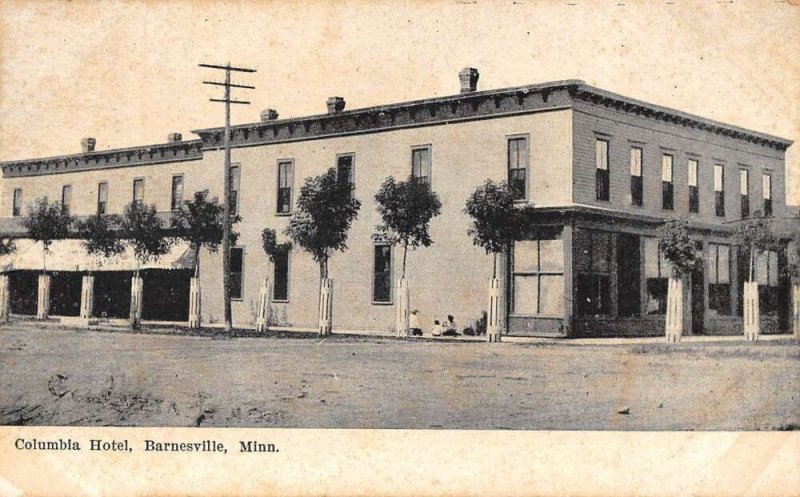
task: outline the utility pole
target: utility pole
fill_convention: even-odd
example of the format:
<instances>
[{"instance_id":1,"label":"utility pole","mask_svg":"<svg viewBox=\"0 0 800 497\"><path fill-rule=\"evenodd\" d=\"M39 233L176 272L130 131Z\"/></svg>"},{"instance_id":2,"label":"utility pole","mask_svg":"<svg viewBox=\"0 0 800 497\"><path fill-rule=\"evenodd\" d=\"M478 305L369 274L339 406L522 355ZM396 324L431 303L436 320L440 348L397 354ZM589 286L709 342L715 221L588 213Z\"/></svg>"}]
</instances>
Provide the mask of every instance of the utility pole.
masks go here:
<instances>
[{"instance_id":1,"label":"utility pole","mask_svg":"<svg viewBox=\"0 0 800 497\"><path fill-rule=\"evenodd\" d=\"M225 90L223 99L210 99L211 102L225 103L224 152L223 201L224 213L222 247L223 271L223 292L225 331L232 334L232 318L230 288L230 252L231 230L231 207L230 203L231 187L231 157L230 104L242 104L247 105L251 102L231 99L231 88L255 89L255 86L243 85L231 83L231 71L238 72L253 73L257 70L248 68L232 67L229 63L224 66L219 65L199 64L200 67L215 69L225 71L225 82L203 81L204 84L223 86Z\"/></svg>"}]
</instances>

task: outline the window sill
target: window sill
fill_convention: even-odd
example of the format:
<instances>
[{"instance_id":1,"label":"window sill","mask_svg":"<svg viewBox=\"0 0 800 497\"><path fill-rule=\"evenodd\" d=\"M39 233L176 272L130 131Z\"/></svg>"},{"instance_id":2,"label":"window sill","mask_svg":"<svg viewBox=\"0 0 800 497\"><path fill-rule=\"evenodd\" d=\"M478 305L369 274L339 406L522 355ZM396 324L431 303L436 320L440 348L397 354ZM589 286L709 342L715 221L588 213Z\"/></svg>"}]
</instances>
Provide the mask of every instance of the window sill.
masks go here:
<instances>
[{"instance_id":1,"label":"window sill","mask_svg":"<svg viewBox=\"0 0 800 497\"><path fill-rule=\"evenodd\" d=\"M244 301L244 297L236 298L231 297L231 301L234 302L242 302Z\"/></svg>"},{"instance_id":2,"label":"window sill","mask_svg":"<svg viewBox=\"0 0 800 497\"><path fill-rule=\"evenodd\" d=\"M372 301L371 303L372 305L381 306L389 306L393 305L393 301L385 302L380 302Z\"/></svg>"},{"instance_id":3,"label":"window sill","mask_svg":"<svg viewBox=\"0 0 800 497\"><path fill-rule=\"evenodd\" d=\"M292 212L280 213L282 212L276 212L275 215L277 217L290 217L292 214Z\"/></svg>"},{"instance_id":4,"label":"window sill","mask_svg":"<svg viewBox=\"0 0 800 497\"><path fill-rule=\"evenodd\" d=\"M288 304L291 302L288 300L271 300L271 303L280 304Z\"/></svg>"}]
</instances>

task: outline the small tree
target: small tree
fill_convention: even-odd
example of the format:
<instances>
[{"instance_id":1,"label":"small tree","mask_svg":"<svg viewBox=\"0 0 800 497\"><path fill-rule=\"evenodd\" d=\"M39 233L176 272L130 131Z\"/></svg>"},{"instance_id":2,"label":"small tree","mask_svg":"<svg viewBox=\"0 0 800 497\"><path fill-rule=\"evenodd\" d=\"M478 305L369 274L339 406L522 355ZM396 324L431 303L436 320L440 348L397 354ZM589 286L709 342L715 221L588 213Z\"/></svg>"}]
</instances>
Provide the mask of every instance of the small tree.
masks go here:
<instances>
[{"instance_id":1,"label":"small tree","mask_svg":"<svg viewBox=\"0 0 800 497\"><path fill-rule=\"evenodd\" d=\"M261 237L262 239L262 247L270 261L274 263L274 259L277 255L284 254L290 250L292 246L291 242L277 243L277 235L274 229L266 228L262 231Z\"/></svg>"},{"instance_id":2,"label":"small tree","mask_svg":"<svg viewBox=\"0 0 800 497\"><path fill-rule=\"evenodd\" d=\"M306 179L297 201L297 207L288 225L284 231L287 236L309 253L319 265L321 281L328 277L328 261L333 251L346 251L348 232L352 223L356 219L361 203L352 196L353 185L345 181L338 181L335 169L331 168L324 174Z\"/></svg>"},{"instance_id":3,"label":"small tree","mask_svg":"<svg viewBox=\"0 0 800 497\"><path fill-rule=\"evenodd\" d=\"M29 206L28 213L23 223L29 234L30 238L43 244L43 274L47 274L46 263L46 256L53 241L66 238L69 234L73 219L63 211L59 202L49 203L45 196L36 200L33 206Z\"/></svg>"},{"instance_id":4,"label":"small tree","mask_svg":"<svg viewBox=\"0 0 800 497\"><path fill-rule=\"evenodd\" d=\"M216 197L208 200L208 190L195 192L193 200L182 205L180 210L174 213L171 222L173 234L176 238L185 240L191 244L195 252L193 273L195 277L199 277L199 258L200 250L203 246L211 252L216 252L222 240L223 234L224 208ZM231 243L235 244L239 234L231 231ZM239 215L232 217L232 224L240 221Z\"/></svg>"},{"instance_id":5,"label":"small tree","mask_svg":"<svg viewBox=\"0 0 800 497\"><path fill-rule=\"evenodd\" d=\"M99 256L106 258L110 258L123 252L125 248L123 241L120 237L120 228L122 221L118 215L99 215L90 217L84 221L78 223L78 231L79 235L83 240L82 244L87 253L93 258Z\"/></svg>"},{"instance_id":6,"label":"small tree","mask_svg":"<svg viewBox=\"0 0 800 497\"><path fill-rule=\"evenodd\" d=\"M784 270L784 274L791 279L793 285L800 285L800 218L794 220L792 228L793 233L792 237L787 246L787 265Z\"/></svg>"},{"instance_id":7,"label":"small tree","mask_svg":"<svg viewBox=\"0 0 800 497\"><path fill-rule=\"evenodd\" d=\"M16 250L16 246L15 242L13 238L2 238L0 241L0 256L8 255L13 254Z\"/></svg>"},{"instance_id":8,"label":"small tree","mask_svg":"<svg viewBox=\"0 0 800 497\"><path fill-rule=\"evenodd\" d=\"M752 217L743 221L741 225L737 228L736 237L741 244L748 249L749 257L748 282L752 282L754 277L754 270L756 253L775 249L779 246L777 240L773 233L771 218L766 218L760 211L756 211Z\"/></svg>"},{"instance_id":9,"label":"small tree","mask_svg":"<svg viewBox=\"0 0 800 497\"><path fill-rule=\"evenodd\" d=\"M659 242L659 247L665 259L671 263L673 277L679 279L689 275L703 264L703 258L702 251L697 248L696 244L692 239L689 233L687 220L675 220L667 222L659 228L658 234Z\"/></svg>"},{"instance_id":10,"label":"small tree","mask_svg":"<svg viewBox=\"0 0 800 497\"><path fill-rule=\"evenodd\" d=\"M400 244L403 248L403 253L401 277L405 279L407 252L409 247L415 249L420 246L427 247L434 243L429 234L429 227L431 219L440 214L442 204L437 194L431 190L430 185L426 182L418 180L412 176L406 181L396 182L393 177L388 177L384 182L375 196L378 211L382 217L383 223L377 229L385 235L391 244Z\"/></svg>"},{"instance_id":11,"label":"small tree","mask_svg":"<svg viewBox=\"0 0 800 497\"><path fill-rule=\"evenodd\" d=\"M138 263L135 269L134 277L139 278L140 266L152 260L157 260L169 251L173 241L166 236L154 205L146 205L134 202L126 205L120 228L120 233L126 244L130 246Z\"/></svg>"},{"instance_id":12,"label":"small tree","mask_svg":"<svg viewBox=\"0 0 800 497\"><path fill-rule=\"evenodd\" d=\"M464 211L472 218L472 225L468 230L468 234L472 237L474 245L483 248L487 254L493 254L493 278L496 278L497 270L497 255L507 250L511 243L520 236L521 226L519 218L519 212L515 206L515 199L506 182L495 183L491 180L487 180L484 184L476 189L467 200Z\"/></svg>"}]
</instances>

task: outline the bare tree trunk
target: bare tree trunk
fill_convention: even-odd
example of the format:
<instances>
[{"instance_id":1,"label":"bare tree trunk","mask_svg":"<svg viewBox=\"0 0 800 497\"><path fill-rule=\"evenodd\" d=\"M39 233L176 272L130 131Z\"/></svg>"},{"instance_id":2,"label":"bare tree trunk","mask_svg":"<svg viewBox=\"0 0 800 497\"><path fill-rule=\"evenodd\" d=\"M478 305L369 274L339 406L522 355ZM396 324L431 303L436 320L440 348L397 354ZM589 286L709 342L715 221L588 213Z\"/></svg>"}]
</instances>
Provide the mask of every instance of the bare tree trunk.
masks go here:
<instances>
[{"instance_id":1,"label":"bare tree trunk","mask_svg":"<svg viewBox=\"0 0 800 497\"><path fill-rule=\"evenodd\" d=\"M402 266L402 278L405 279L406 270L407 250L408 245L404 243Z\"/></svg>"},{"instance_id":2,"label":"bare tree trunk","mask_svg":"<svg viewBox=\"0 0 800 497\"><path fill-rule=\"evenodd\" d=\"M492 278L496 280L497 274L497 267L498 253L494 251L493 256L493 274Z\"/></svg>"},{"instance_id":3,"label":"bare tree trunk","mask_svg":"<svg viewBox=\"0 0 800 497\"><path fill-rule=\"evenodd\" d=\"M194 252L195 252L194 266L194 276L195 278L199 277L200 265L199 259L200 249L200 244L196 244Z\"/></svg>"},{"instance_id":4,"label":"bare tree trunk","mask_svg":"<svg viewBox=\"0 0 800 497\"><path fill-rule=\"evenodd\" d=\"M751 245L749 248L749 253L750 251L749 258L749 282L753 282L754 272L754 253L755 251L753 246Z\"/></svg>"}]
</instances>

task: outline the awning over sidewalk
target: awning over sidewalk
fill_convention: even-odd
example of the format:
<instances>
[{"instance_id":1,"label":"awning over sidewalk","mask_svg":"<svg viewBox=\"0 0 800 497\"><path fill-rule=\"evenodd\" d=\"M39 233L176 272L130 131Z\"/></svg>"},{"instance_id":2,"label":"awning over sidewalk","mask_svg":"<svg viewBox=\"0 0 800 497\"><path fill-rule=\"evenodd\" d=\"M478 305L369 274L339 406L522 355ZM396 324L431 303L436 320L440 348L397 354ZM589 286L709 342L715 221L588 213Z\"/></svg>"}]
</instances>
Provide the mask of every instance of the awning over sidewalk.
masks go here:
<instances>
[{"instance_id":1,"label":"awning over sidewalk","mask_svg":"<svg viewBox=\"0 0 800 497\"><path fill-rule=\"evenodd\" d=\"M71 239L55 241L51 244L45 260L43 252L43 245L39 242L34 243L30 240L18 240L16 252L9 256L0 257L0 268L5 271L18 270L43 270L46 262L46 270L52 271L133 271L138 267L142 269L161 269L165 270L184 269L192 269L194 264L194 252L188 242L182 241L173 244L169 252L156 260L152 260L140 265L134 255L133 250L129 247L121 254L108 258L100 256L89 256L83 246L82 240Z\"/></svg>"}]
</instances>

